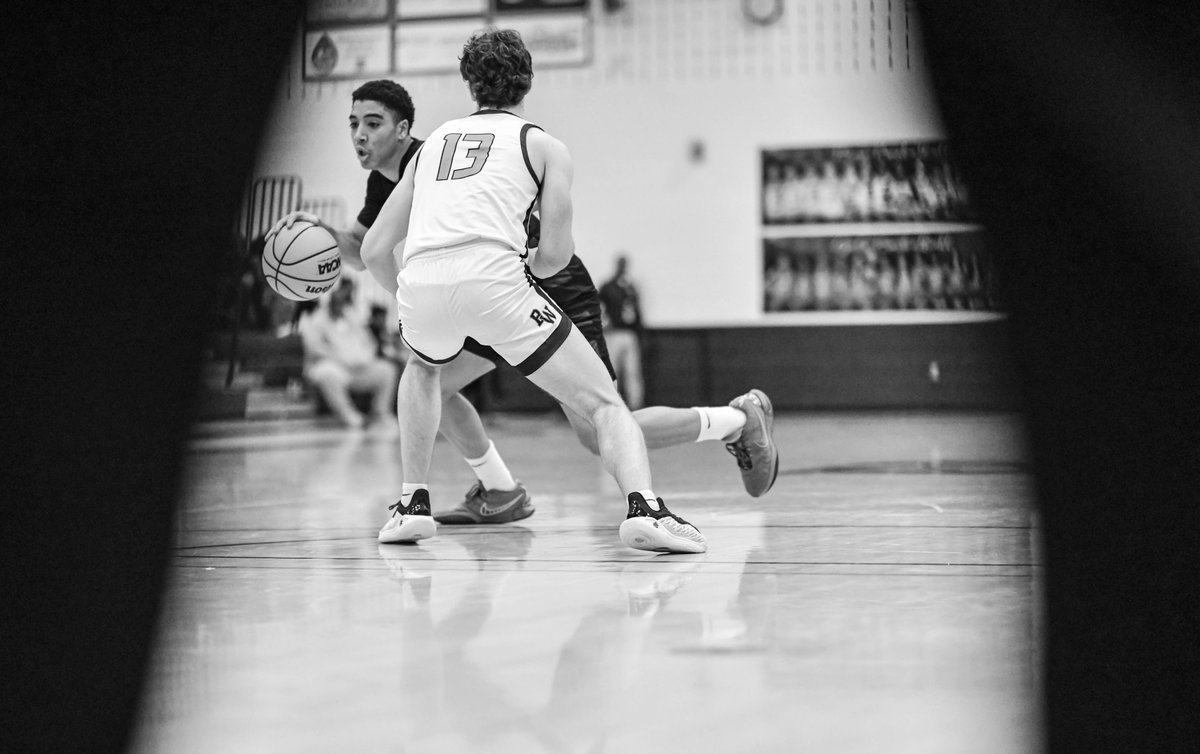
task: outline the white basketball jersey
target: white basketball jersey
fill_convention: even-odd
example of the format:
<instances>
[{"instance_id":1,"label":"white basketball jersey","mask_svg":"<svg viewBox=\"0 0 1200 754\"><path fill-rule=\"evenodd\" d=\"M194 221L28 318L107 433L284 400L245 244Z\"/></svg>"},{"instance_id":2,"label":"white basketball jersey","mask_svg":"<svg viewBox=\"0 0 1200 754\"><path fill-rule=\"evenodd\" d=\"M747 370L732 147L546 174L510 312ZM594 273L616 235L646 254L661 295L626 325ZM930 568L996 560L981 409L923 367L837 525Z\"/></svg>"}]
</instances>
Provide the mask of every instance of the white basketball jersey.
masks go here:
<instances>
[{"instance_id":1,"label":"white basketball jersey","mask_svg":"<svg viewBox=\"0 0 1200 754\"><path fill-rule=\"evenodd\" d=\"M527 237L525 225L540 191L540 178L535 175L529 157L526 142L527 130L539 127L507 111L485 110L443 124L430 134L416 158L413 204L403 258L404 264L415 258L447 249L485 242L503 245L524 257Z\"/></svg>"}]
</instances>

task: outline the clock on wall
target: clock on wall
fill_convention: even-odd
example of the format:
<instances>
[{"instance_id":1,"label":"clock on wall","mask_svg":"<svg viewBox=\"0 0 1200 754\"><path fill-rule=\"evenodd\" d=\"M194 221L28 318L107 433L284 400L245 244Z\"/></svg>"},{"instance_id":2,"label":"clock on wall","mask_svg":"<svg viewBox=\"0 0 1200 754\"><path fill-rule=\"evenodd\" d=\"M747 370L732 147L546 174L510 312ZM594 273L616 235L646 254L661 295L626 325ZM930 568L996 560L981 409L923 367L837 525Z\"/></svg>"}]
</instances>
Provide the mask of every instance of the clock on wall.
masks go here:
<instances>
[{"instance_id":1,"label":"clock on wall","mask_svg":"<svg viewBox=\"0 0 1200 754\"><path fill-rule=\"evenodd\" d=\"M740 0L743 13L748 20L756 24L767 25L775 23L783 14L784 0Z\"/></svg>"}]
</instances>

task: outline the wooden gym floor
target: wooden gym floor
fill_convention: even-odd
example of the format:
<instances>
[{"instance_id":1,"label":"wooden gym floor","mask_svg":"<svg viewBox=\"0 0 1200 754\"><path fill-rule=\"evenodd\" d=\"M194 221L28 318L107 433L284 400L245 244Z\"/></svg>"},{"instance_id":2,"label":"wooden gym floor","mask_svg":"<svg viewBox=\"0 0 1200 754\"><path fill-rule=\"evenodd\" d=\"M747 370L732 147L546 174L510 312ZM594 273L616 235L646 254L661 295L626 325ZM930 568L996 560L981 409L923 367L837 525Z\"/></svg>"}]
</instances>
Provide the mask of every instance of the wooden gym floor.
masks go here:
<instances>
[{"instance_id":1,"label":"wooden gym floor","mask_svg":"<svg viewBox=\"0 0 1200 754\"><path fill-rule=\"evenodd\" d=\"M774 432L782 454L776 488L759 500L745 496L732 457L716 442L652 452L656 491L707 535L710 552L700 556L654 555L624 548L615 535L625 507L614 484L557 415L491 416L488 429L516 475L528 485L538 511L522 523L490 527L442 527L438 537L416 546L379 545L374 537L399 489L398 441L313 420L198 425L190 445L190 475L179 517L169 596L133 752L244 752L515 752L748 752L1022 754L1040 751L1040 560L1032 481L1019 417L1005 414L781 414ZM453 506L473 480L465 463L439 441L431 481L435 509Z\"/></svg>"}]
</instances>

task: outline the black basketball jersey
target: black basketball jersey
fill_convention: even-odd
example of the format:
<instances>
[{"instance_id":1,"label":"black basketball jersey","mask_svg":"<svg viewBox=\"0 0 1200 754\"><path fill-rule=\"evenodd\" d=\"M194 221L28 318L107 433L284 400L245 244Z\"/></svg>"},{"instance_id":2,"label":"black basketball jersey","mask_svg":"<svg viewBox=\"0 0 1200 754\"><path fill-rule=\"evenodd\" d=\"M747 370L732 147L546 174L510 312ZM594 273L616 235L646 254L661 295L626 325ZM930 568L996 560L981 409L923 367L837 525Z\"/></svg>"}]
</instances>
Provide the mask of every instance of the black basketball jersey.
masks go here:
<instances>
[{"instance_id":1,"label":"black basketball jersey","mask_svg":"<svg viewBox=\"0 0 1200 754\"><path fill-rule=\"evenodd\" d=\"M557 273L545 279L535 279L543 290L560 306L571 320L586 334L589 330L589 326L600 327L601 321L600 301L595 284L583 262L578 256L573 255L567 265Z\"/></svg>"},{"instance_id":2,"label":"black basketball jersey","mask_svg":"<svg viewBox=\"0 0 1200 754\"><path fill-rule=\"evenodd\" d=\"M368 176L366 193L364 204L357 217L358 222L368 229L373 225L387 199L398 183L390 180L377 170L372 170ZM399 170L401 176L408 164L415 155L423 141L414 138L401 160Z\"/></svg>"}]
</instances>

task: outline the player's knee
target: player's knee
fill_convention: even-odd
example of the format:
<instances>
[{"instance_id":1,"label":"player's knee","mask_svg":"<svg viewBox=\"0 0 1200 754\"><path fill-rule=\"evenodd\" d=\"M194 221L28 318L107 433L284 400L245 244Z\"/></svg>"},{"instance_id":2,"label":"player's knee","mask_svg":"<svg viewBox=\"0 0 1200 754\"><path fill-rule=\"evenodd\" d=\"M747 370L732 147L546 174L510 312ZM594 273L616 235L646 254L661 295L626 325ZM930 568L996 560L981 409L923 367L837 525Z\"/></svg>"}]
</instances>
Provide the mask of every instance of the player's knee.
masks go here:
<instances>
[{"instance_id":1,"label":"player's knee","mask_svg":"<svg viewBox=\"0 0 1200 754\"><path fill-rule=\"evenodd\" d=\"M616 388L606 385L603 389L592 391L577 397L579 401L577 412L594 426L601 413L614 410L625 410L626 406Z\"/></svg>"},{"instance_id":2,"label":"player's knee","mask_svg":"<svg viewBox=\"0 0 1200 754\"><path fill-rule=\"evenodd\" d=\"M442 403L448 403L460 396L460 391L458 390L456 385L443 382L441 386L440 394ZM463 400L466 400L464 396Z\"/></svg>"},{"instance_id":3,"label":"player's knee","mask_svg":"<svg viewBox=\"0 0 1200 754\"><path fill-rule=\"evenodd\" d=\"M581 445L594 455L599 456L600 453L598 441L593 427L586 426L575 425L574 430Z\"/></svg>"},{"instance_id":4,"label":"player's knee","mask_svg":"<svg viewBox=\"0 0 1200 754\"><path fill-rule=\"evenodd\" d=\"M612 426L622 414L629 414L629 409L620 397L615 392L613 396L607 396L590 412L586 415L591 427ZM598 447L592 451L598 453Z\"/></svg>"}]
</instances>

